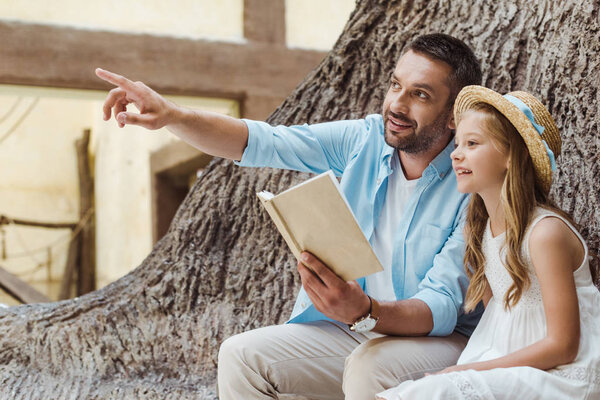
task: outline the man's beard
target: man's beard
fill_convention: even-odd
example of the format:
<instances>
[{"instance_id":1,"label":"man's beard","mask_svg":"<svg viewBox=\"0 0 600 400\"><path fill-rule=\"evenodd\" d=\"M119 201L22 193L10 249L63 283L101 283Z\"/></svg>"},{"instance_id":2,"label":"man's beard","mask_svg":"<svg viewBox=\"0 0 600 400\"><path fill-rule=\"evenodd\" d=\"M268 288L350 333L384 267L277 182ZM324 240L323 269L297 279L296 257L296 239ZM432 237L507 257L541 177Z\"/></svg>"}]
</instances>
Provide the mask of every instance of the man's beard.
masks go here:
<instances>
[{"instance_id":1,"label":"man's beard","mask_svg":"<svg viewBox=\"0 0 600 400\"><path fill-rule=\"evenodd\" d=\"M416 154L425 152L432 148L442 137L447 128L447 122L452 108L449 108L433 122L420 128L416 127L416 122L409 119L404 114L398 113L394 113L388 110L384 113L384 126L385 132L384 137L386 144L400 151L411 154ZM388 118L388 114L392 114L394 118L413 125L413 132L407 136L403 136L390 132L387 127Z\"/></svg>"}]
</instances>

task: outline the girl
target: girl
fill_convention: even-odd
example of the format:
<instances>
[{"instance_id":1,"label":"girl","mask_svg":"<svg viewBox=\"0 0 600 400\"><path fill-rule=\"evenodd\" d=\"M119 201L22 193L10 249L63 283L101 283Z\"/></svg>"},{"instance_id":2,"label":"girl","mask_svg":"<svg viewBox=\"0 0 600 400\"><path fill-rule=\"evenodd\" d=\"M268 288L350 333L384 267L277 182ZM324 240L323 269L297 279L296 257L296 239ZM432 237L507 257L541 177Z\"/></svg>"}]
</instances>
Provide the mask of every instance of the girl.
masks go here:
<instances>
[{"instance_id":1,"label":"girl","mask_svg":"<svg viewBox=\"0 0 600 400\"><path fill-rule=\"evenodd\" d=\"M533 96L524 92L513 92L504 96L480 86L467 86L457 96L454 112L457 123L456 150L451 154L459 191L473 193L468 209L465 230L466 245L465 266L471 279L465 301L465 309L470 312L482 300L487 309L455 366L416 381L408 381L376 395L381 399L600 399L600 294L591 280L587 246L567 216L551 204L548 197L556 157L560 152L561 142L557 127L546 108Z\"/></svg>"}]
</instances>

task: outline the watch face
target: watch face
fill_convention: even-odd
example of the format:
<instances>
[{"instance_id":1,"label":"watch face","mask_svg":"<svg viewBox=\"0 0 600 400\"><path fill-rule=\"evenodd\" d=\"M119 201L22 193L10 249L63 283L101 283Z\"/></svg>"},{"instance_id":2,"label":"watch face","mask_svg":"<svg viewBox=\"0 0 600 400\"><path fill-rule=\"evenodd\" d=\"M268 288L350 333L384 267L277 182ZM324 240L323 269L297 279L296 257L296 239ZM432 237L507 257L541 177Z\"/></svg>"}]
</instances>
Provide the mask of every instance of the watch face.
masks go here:
<instances>
[{"instance_id":1,"label":"watch face","mask_svg":"<svg viewBox=\"0 0 600 400\"><path fill-rule=\"evenodd\" d=\"M353 329L356 332L367 332L372 330L375 326L377 322L377 320L372 318L366 318L362 320L357 322L353 325Z\"/></svg>"}]
</instances>

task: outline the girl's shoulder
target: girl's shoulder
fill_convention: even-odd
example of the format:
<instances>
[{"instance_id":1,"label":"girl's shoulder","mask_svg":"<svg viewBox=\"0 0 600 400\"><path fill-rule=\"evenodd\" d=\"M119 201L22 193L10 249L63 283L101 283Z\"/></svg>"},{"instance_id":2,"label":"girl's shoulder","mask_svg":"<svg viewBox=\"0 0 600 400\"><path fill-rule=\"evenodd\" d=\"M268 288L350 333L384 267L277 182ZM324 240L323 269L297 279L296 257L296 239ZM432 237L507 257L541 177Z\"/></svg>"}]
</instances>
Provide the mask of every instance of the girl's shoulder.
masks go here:
<instances>
[{"instance_id":1,"label":"girl's shoulder","mask_svg":"<svg viewBox=\"0 0 600 400\"><path fill-rule=\"evenodd\" d=\"M565 218L554 212L543 209L537 209L533 217L529 229L528 246L531 257L535 264L536 255L544 254L544 258L551 255L559 258L568 263L572 270L575 270L585 261L587 250L585 243L578 231Z\"/></svg>"}]
</instances>

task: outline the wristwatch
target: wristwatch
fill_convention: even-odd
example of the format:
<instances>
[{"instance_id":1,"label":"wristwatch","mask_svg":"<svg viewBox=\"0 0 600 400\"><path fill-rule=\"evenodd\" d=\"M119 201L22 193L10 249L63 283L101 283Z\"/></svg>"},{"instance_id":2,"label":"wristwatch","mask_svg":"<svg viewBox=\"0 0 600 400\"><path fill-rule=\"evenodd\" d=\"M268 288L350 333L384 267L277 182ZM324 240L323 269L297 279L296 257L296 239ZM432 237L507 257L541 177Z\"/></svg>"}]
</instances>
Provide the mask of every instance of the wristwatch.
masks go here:
<instances>
[{"instance_id":1,"label":"wristwatch","mask_svg":"<svg viewBox=\"0 0 600 400\"><path fill-rule=\"evenodd\" d=\"M379 305L377 301L368 296L369 297L370 305L369 312L365 315L361 317L357 320L351 325L348 326L351 331L362 333L371 331L376 325L379 319Z\"/></svg>"}]
</instances>

